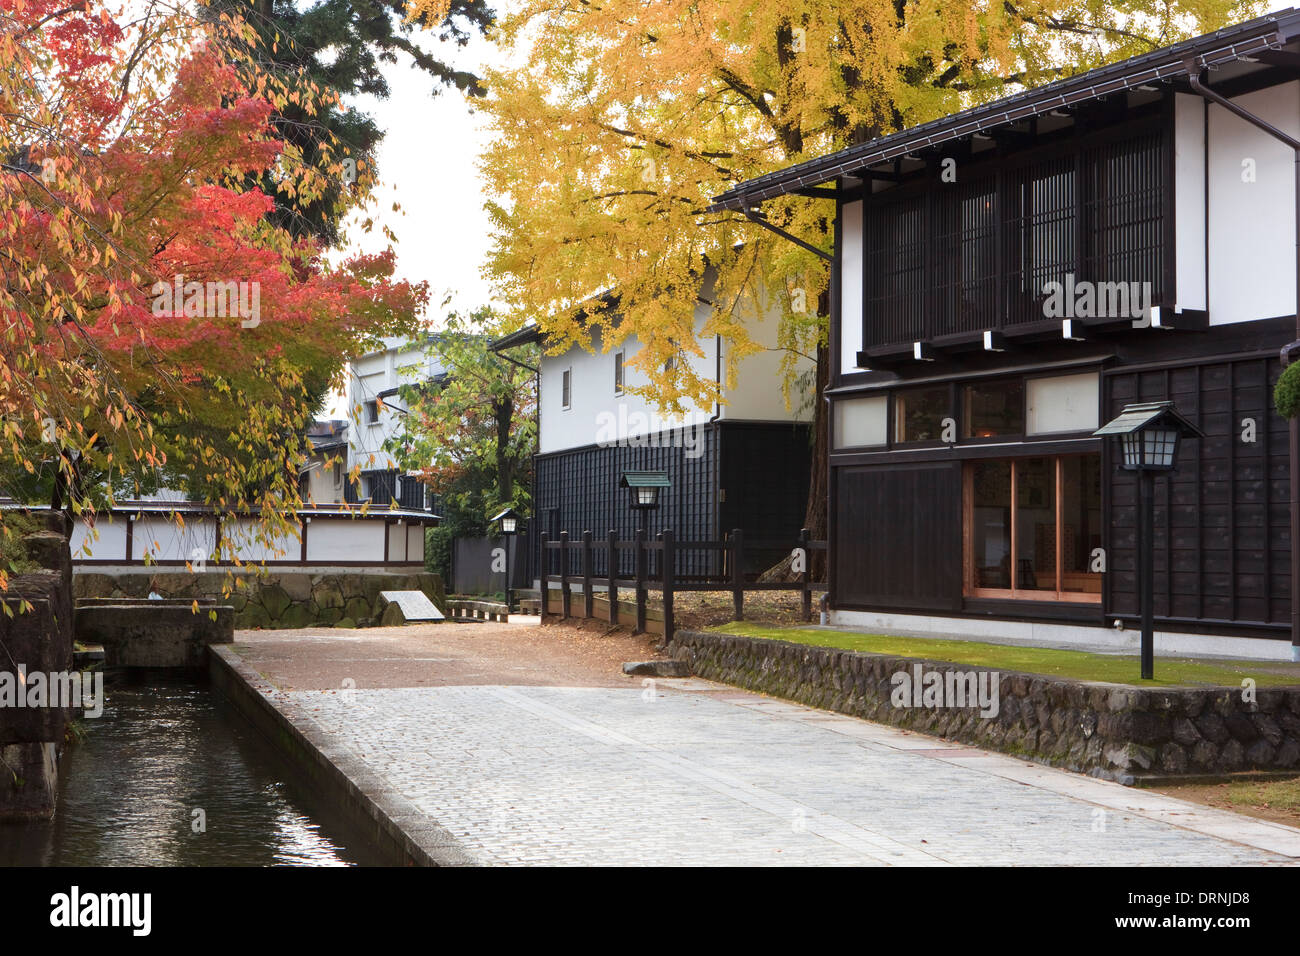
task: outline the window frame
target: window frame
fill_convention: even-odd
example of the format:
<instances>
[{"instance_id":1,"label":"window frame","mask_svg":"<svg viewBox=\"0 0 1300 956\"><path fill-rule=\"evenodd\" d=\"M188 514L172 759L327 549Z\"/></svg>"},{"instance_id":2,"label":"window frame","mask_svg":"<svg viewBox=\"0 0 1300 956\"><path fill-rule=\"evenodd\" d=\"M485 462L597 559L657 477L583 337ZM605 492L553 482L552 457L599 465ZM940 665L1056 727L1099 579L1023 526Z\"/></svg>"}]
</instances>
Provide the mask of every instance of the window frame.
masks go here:
<instances>
[{"instance_id":1,"label":"window frame","mask_svg":"<svg viewBox=\"0 0 1300 956\"><path fill-rule=\"evenodd\" d=\"M1100 407L1102 367L1089 365L1074 369L1038 370L1016 374L993 374L929 383L901 383L888 389L887 449L891 451L907 451L940 447L974 447L989 445L1046 442L1072 439L1090 435L1095 429L1091 427L1068 431L1028 433L1030 381L1092 374L1098 377L1098 422L1102 422L1102 411ZM1004 383L1019 380L1021 391L1021 433L983 437L964 437L968 427L964 396L965 389L985 383ZM901 441L898 436L897 397L900 392L921 390L928 387L936 390L941 387L949 388L949 415L956 422L956 440L952 442L937 440ZM850 397L864 397L877 392L862 392Z\"/></svg>"},{"instance_id":2,"label":"window frame","mask_svg":"<svg viewBox=\"0 0 1300 956\"><path fill-rule=\"evenodd\" d=\"M889 416L887 436L890 449L919 449L949 446L960 443L961 421L955 408L955 382L906 385L890 390L888 409ZM958 438L957 442L944 442L942 438L905 441L898 437L898 400L900 393L927 390L937 391L941 389L947 390L947 413L944 417L951 418L954 422Z\"/></svg>"},{"instance_id":3,"label":"window frame","mask_svg":"<svg viewBox=\"0 0 1300 956\"><path fill-rule=\"evenodd\" d=\"M980 459L972 459L962 462L962 597L968 599L991 599L1098 605L1102 604L1105 585L1104 572L1097 572L1099 585L1097 592L1064 590L1063 549L1064 536L1061 532L1063 517L1064 460L1072 458L1081 458L1096 455L1099 469L1103 466L1101 452L1086 452L1074 454L1043 455L1025 454L992 460L1009 462L1011 466L1009 520L1011 588L991 588L978 586L976 582L974 552L974 466ZM1055 590L1016 588L1018 566L1017 463L1034 458L1047 458L1052 461L1054 484Z\"/></svg>"},{"instance_id":4,"label":"window frame","mask_svg":"<svg viewBox=\"0 0 1300 956\"><path fill-rule=\"evenodd\" d=\"M571 366L562 370L561 381L561 410L570 410L572 407L572 368Z\"/></svg>"},{"instance_id":5,"label":"window frame","mask_svg":"<svg viewBox=\"0 0 1300 956\"><path fill-rule=\"evenodd\" d=\"M1012 375L1008 376L993 376L956 383L956 415L958 426L958 444L972 445L1006 443L1010 441L1023 441L1030 440L1027 434L1028 398L1028 375ZM988 436L966 435L972 426L967 413L966 390L986 385L1013 383L1020 385L1020 431Z\"/></svg>"},{"instance_id":6,"label":"window frame","mask_svg":"<svg viewBox=\"0 0 1300 956\"><path fill-rule=\"evenodd\" d=\"M1028 297L1018 288L1028 279L1023 254L1027 240L1012 222L1020 222L1012 203L1016 182L1033 167L1056 160L1075 160L1073 209L1075 235L1082 234L1071 269L1077 280L1103 281L1103 276L1091 274L1095 264L1106 257L1105 237L1083 224L1097 207L1096 197L1085 191L1105 158L1097 156L1102 149L1157 136L1159 141L1148 152L1155 157L1166 157L1175 136L1171 116L1161 101L1132 106L1127 115L1096 128L1079 130L1073 124L1046 132L1033 143L1009 151L991 150L979 152L965 162L959 182L966 184L988 177L997 179L993 251L1001 265L996 279L997 321L967 323L966 316L941 314L942 287L929 279L919 288L901 291L918 305L904 317L893 316L882 274L873 270L873 258L885 256L892 245L882 220L879 231L872 233L872 218L896 205L921 200L932 211L953 185L937 183L932 164L904 175L900 181L877 189L869 187L861 198L863 219L861 251L862 349L871 349L929 339L960 327L972 335L981 330L1028 326L1041 319L1041 296ZM1165 183L1160 194L1159 215L1143 218L1142 224L1159 219L1158 261L1151 277L1153 306L1169 297L1177 233L1168 212L1172 186ZM927 222L924 244L927 273L933 277L937 229Z\"/></svg>"},{"instance_id":7,"label":"window frame","mask_svg":"<svg viewBox=\"0 0 1300 956\"><path fill-rule=\"evenodd\" d=\"M614 354L614 393L615 397L624 395L625 387L625 352L621 350Z\"/></svg>"}]
</instances>

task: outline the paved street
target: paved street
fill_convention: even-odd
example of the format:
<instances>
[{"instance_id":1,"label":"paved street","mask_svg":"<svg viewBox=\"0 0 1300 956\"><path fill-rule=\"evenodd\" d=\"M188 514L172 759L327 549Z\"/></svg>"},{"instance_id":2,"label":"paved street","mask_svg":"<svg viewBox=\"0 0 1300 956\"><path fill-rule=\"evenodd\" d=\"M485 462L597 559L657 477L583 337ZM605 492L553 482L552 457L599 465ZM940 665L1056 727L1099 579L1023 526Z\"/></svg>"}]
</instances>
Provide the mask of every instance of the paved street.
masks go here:
<instances>
[{"instance_id":1,"label":"paved street","mask_svg":"<svg viewBox=\"0 0 1300 956\"><path fill-rule=\"evenodd\" d=\"M490 864L754 864L837 865L1049 864L1190 865L1284 863L1300 858L1298 830L696 680L643 682L575 664L573 687L484 682L492 673L467 667L477 643L508 642L514 627L451 625L352 633L347 655L338 654L337 632L238 634L240 654L284 692L335 743L360 760L404 803L451 834L471 859ZM474 673L477 680L435 686L368 686L359 668L393 654L394 645L432 669ZM335 649L309 669L313 647ZM277 669L292 670L300 679L287 682Z\"/></svg>"}]
</instances>

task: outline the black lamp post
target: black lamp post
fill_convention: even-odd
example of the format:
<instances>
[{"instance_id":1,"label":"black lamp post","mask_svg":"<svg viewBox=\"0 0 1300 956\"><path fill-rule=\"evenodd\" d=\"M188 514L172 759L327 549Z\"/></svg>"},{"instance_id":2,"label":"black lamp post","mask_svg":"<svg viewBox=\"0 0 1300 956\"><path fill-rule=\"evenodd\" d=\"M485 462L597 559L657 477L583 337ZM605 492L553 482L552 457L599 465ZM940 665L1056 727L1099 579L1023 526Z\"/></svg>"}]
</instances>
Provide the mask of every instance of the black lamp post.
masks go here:
<instances>
[{"instance_id":1,"label":"black lamp post","mask_svg":"<svg viewBox=\"0 0 1300 956\"><path fill-rule=\"evenodd\" d=\"M661 490L671 486L666 472L650 471L629 471L622 474L619 487L630 489L632 500L631 507L640 513L640 540L644 540L647 514L659 507ZM636 573L639 583L644 569L642 544L638 543L636 554L637 569ZM645 605L645 592L638 582L637 595L637 606L642 609ZM638 628L643 627L643 621L638 613ZM610 561L615 560L611 554Z\"/></svg>"},{"instance_id":2,"label":"black lamp post","mask_svg":"<svg viewBox=\"0 0 1300 956\"><path fill-rule=\"evenodd\" d=\"M513 541L518 532L519 522L518 514L512 508L508 507L490 519L497 524L498 534L506 538L506 574L504 591L508 617L511 606L511 580L513 565Z\"/></svg>"},{"instance_id":3,"label":"black lamp post","mask_svg":"<svg viewBox=\"0 0 1300 956\"><path fill-rule=\"evenodd\" d=\"M1154 593L1153 550L1154 528L1154 474L1171 472L1177 467L1177 454L1181 438L1203 438L1201 430L1177 413L1171 401L1128 404L1116 418L1095 432L1094 436L1113 436L1118 437L1122 456L1121 469L1138 472L1140 488L1138 522L1139 546L1139 591L1141 615L1141 678L1153 680L1153 607Z\"/></svg>"}]
</instances>

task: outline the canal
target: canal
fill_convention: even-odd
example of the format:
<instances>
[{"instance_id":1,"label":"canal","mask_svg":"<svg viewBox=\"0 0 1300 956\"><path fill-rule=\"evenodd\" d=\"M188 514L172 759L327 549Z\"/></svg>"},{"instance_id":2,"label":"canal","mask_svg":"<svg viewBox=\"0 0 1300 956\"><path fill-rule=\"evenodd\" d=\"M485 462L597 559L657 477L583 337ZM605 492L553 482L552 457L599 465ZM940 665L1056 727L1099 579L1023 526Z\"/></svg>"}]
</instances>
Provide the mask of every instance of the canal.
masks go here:
<instances>
[{"instance_id":1,"label":"canal","mask_svg":"<svg viewBox=\"0 0 1300 956\"><path fill-rule=\"evenodd\" d=\"M0 866L325 866L380 865L388 861L292 781L290 767L219 692L204 683L158 675L109 675L103 716L79 723L85 736L65 752L57 813L50 823L22 826L0 825Z\"/></svg>"}]
</instances>

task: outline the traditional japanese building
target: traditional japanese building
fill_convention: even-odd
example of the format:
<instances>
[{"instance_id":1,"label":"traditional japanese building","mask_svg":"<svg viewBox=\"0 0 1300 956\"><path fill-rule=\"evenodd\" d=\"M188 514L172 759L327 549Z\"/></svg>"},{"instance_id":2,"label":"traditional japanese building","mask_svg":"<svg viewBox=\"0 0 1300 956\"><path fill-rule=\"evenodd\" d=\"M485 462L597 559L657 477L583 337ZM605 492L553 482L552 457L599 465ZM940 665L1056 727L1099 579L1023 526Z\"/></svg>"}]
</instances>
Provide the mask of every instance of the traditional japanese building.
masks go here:
<instances>
[{"instance_id":1,"label":"traditional japanese building","mask_svg":"<svg viewBox=\"0 0 1300 956\"><path fill-rule=\"evenodd\" d=\"M1292 608L1291 476L1287 422L1273 410L1272 391L1282 366L1278 351L1296 339L1297 222L1300 110L1300 11L1284 11L959 113L743 183L716 200L716 206L760 216L764 201L794 193L835 208L831 327L830 602L836 622L898 628L942 626L947 631L1096 640L1099 628L1128 627L1137 621L1135 481L1095 431L1128 403L1167 400L1206 434L1182 448L1178 470L1156 482L1156 627L1166 641L1211 653L1248 647L1216 636L1281 641L1249 646L1253 653L1288 657Z\"/></svg>"},{"instance_id":2,"label":"traditional japanese building","mask_svg":"<svg viewBox=\"0 0 1300 956\"><path fill-rule=\"evenodd\" d=\"M647 379L629 363L642 344L633 334L608 348L593 325L587 345L574 344L558 354L542 354L538 371L538 452L536 457L533 532L557 538L564 531L577 541L586 530L602 540L611 528L628 540L643 523L649 536L669 527L681 541L715 541L737 527L752 539L795 541L805 517L811 463L811 389L795 388L789 406L782 393L775 307L748 327L752 337L768 348L740 359L735 387L726 384L726 342L703 331L711 306L702 297L695 314L698 351L683 349L677 361L689 362L699 377L716 382L725 401L708 405L687 402L679 414L666 414L633 390ZM669 479L655 511L643 514L632 508L630 492L619 485L624 473L641 470L661 472ZM719 553L682 547L678 555L678 575L708 576L724 573ZM491 345L503 354L522 344L545 341L543 330L531 325ZM748 554L746 571L757 572L780 560L785 551L753 549ZM812 362L800 359L801 372L811 372ZM605 307L617 308L607 296Z\"/></svg>"}]
</instances>

